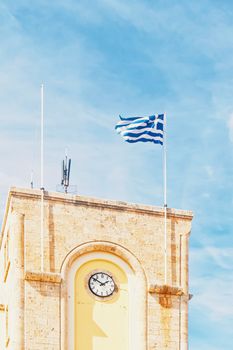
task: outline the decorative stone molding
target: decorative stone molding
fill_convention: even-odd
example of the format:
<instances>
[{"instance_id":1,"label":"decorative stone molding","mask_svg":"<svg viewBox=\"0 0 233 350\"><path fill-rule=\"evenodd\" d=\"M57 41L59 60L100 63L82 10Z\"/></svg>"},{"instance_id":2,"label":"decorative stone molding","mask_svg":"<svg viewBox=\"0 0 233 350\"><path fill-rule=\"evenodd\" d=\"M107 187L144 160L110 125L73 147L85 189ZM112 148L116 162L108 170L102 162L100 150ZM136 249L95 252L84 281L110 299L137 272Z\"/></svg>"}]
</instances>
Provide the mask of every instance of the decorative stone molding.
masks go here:
<instances>
[{"instance_id":1,"label":"decorative stone molding","mask_svg":"<svg viewBox=\"0 0 233 350\"><path fill-rule=\"evenodd\" d=\"M86 197L78 195L64 194L61 193L44 191L44 196L45 202L48 198L51 201L61 202L68 204L79 205L83 205L97 208L97 207L106 209L107 208L115 210L127 211L141 213L145 213L164 217L164 207L156 207L154 206L130 203L120 201L108 200L99 199L90 197ZM9 197L9 201L11 196L23 198L40 199L41 195L41 191L34 189L22 189L14 187L11 187ZM167 213L168 217L177 217L181 218L185 220L190 220L194 217L192 211L171 208L167 208Z\"/></svg>"},{"instance_id":2,"label":"decorative stone molding","mask_svg":"<svg viewBox=\"0 0 233 350\"><path fill-rule=\"evenodd\" d=\"M161 295L167 295L180 296L184 295L184 293L182 289L178 287L174 287L166 285L155 285L151 284L149 288L149 293L153 293Z\"/></svg>"},{"instance_id":3,"label":"decorative stone molding","mask_svg":"<svg viewBox=\"0 0 233 350\"><path fill-rule=\"evenodd\" d=\"M25 280L28 281L34 281L52 283L61 283L62 279L60 274L45 272L38 272L26 271L25 274Z\"/></svg>"},{"instance_id":4,"label":"decorative stone molding","mask_svg":"<svg viewBox=\"0 0 233 350\"><path fill-rule=\"evenodd\" d=\"M171 308L172 306L172 296L177 296L181 297L186 298L187 301L191 300L193 297L193 295L191 294L186 295L182 289L178 287L174 287L166 285L155 285L151 284L149 287L149 290L148 290L150 294L157 294L159 297L159 301L160 305L166 308Z\"/></svg>"},{"instance_id":5,"label":"decorative stone molding","mask_svg":"<svg viewBox=\"0 0 233 350\"><path fill-rule=\"evenodd\" d=\"M150 285L149 289L149 293L153 294L157 294L159 298L159 303L162 307L167 308L171 308L172 306L172 296L177 296L179 297L184 296L184 293L182 289L177 287L173 287L168 285Z\"/></svg>"}]
</instances>

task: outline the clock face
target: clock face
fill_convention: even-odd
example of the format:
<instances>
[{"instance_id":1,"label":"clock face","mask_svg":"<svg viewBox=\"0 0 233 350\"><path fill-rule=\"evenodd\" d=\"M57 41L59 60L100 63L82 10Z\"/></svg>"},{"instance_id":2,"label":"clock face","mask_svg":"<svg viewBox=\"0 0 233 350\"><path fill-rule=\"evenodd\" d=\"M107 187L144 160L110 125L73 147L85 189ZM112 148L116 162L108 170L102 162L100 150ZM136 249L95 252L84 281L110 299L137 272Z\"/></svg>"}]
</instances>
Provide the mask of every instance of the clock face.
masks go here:
<instances>
[{"instance_id":1,"label":"clock face","mask_svg":"<svg viewBox=\"0 0 233 350\"><path fill-rule=\"evenodd\" d=\"M88 283L89 288L92 293L97 296L103 298L112 295L115 289L115 283L113 279L109 274L105 272L99 271L100 272L96 272L90 276Z\"/></svg>"}]
</instances>

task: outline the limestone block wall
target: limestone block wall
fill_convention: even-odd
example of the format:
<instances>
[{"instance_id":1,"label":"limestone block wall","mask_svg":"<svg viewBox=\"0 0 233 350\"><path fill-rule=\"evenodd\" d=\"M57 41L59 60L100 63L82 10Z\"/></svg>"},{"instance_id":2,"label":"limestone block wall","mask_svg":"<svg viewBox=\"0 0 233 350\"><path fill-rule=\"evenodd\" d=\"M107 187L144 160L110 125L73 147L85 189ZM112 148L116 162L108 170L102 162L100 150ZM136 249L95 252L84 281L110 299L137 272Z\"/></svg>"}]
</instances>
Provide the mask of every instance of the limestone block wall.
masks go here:
<instances>
[{"instance_id":1,"label":"limestone block wall","mask_svg":"<svg viewBox=\"0 0 233 350\"><path fill-rule=\"evenodd\" d=\"M24 320L24 269L23 230L24 232L23 223L23 215L14 212L13 211L6 221L4 233L1 240L0 269L0 323L1 321L0 327L1 331L0 336L0 343L1 349L9 348L10 349L18 349L23 344Z\"/></svg>"},{"instance_id":2,"label":"limestone block wall","mask_svg":"<svg viewBox=\"0 0 233 350\"><path fill-rule=\"evenodd\" d=\"M0 335L0 348L16 350L26 349L31 350L41 349L56 350L66 350L66 334L64 314L61 309L65 307L66 289L66 276L61 274L65 263L74 250L88 244L89 249L110 251L116 255L126 251L137 261L145 276L145 308L143 325L145 340L143 350L167 349L172 350L187 350L188 324L188 301L189 297L188 280L188 243L192 217L191 212L172 209L168 209L167 227L168 233L168 273L167 286L164 286L164 221L162 208L95 199L76 196L45 192L44 203L44 271L41 271L40 203L40 191L12 188L9 195L0 241L0 321L4 330ZM6 281L4 281L4 247L8 236L10 244L10 264L9 273ZM9 344L6 344L5 327L6 305L9 310Z\"/></svg>"}]
</instances>

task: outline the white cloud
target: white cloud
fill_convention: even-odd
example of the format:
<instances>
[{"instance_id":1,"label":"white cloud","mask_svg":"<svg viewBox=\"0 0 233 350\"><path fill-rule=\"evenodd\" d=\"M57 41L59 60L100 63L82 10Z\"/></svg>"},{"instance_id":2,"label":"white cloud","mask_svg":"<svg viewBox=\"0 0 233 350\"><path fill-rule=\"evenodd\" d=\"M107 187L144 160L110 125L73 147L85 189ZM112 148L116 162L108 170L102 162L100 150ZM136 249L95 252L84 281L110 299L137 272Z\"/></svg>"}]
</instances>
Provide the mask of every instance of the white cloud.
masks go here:
<instances>
[{"instance_id":1,"label":"white cloud","mask_svg":"<svg viewBox=\"0 0 233 350\"><path fill-rule=\"evenodd\" d=\"M231 272L233 265L233 248L226 247L222 248L212 247L206 247L205 250L206 253L213 259L215 264L221 268L223 269L230 270Z\"/></svg>"},{"instance_id":2,"label":"white cloud","mask_svg":"<svg viewBox=\"0 0 233 350\"><path fill-rule=\"evenodd\" d=\"M190 254L191 269L190 284L191 290L194 294L194 297L192 301L192 307L200 312L204 312L207 317L214 321L220 320L225 320L233 318L233 309L228 306L232 304L233 292L233 277L231 273L233 264L233 248L229 247L222 247L220 248L212 246L207 246L202 248L191 249Z\"/></svg>"},{"instance_id":3,"label":"white cloud","mask_svg":"<svg viewBox=\"0 0 233 350\"><path fill-rule=\"evenodd\" d=\"M228 318L228 320L233 319L233 309L229 306L232 305L233 292L233 278L228 275L223 277L215 276L210 278L204 277L197 279L193 280L192 285L196 289L196 293L194 293L194 297L192 301L193 304L192 307L200 311L205 313L211 320L216 321L224 320L226 322Z\"/></svg>"},{"instance_id":4,"label":"white cloud","mask_svg":"<svg viewBox=\"0 0 233 350\"><path fill-rule=\"evenodd\" d=\"M125 144L114 135L113 128L118 112L143 113L159 108L169 108L168 194L172 204L176 203L183 208L195 209L195 219L192 242L207 242L206 246L196 249L192 248L190 256L190 287L194 297L190 304L200 317L204 316L210 324L226 323L230 325L232 297L230 293L233 286L231 276L233 250L215 245L212 233L217 225L224 227L229 217L228 195L231 182L227 166L231 166L228 155L225 164L223 159L229 150L223 149L226 131L221 120L214 124L213 119L226 117L232 109L232 23L230 15L209 1L187 2L169 2L168 7L163 2L108 0L78 1L74 0L41 1L33 3L27 0L9 2L5 5L0 4L1 39L0 78L0 116L1 122L0 157L2 166L0 176L1 212L5 203L5 196L10 185L29 186L31 167L35 172L35 186L39 185L39 88L43 79L45 84L45 187L54 190L60 179L60 161L67 146L72 160L71 184L77 185L79 194L139 202L149 202L159 206L162 196L160 151L147 145L133 146ZM220 348L208 345L202 334L192 349L215 350ZM233 113L228 120L229 136L233 143ZM225 334L223 327L219 326L219 335ZM222 140L221 145L215 141L217 136Z\"/></svg>"},{"instance_id":5,"label":"white cloud","mask_svg":"<svg viewBox=\"0 0 233 350\"><path fill-rule=\"evenodd\" d=\"M223 269L230 270L232 269L233 263L233 248L231 247L221 247L221 248L213 246L208 246L208 245L201 248L192 248L190 252L190 258L192 262L193 266L197 266L197 271L200 267L200 266L210 262ZM201 273L201 268L200 271Z\"/></svg>"},{"instance_id":6,"label":"white cloud","mask_svg":"<svg viewBox=\"0 0 233 350\"><path fill-rule=\"evenodd\" d=\"M137 28L144 30L148 32L153 32L155 28L160 24L162 25L163 19L160 12L159 14L150 7L139 1L134 1L133 8L131 4L123 1L115 0L104 0L100 3L103 3L105 8L110 8L112 12L119 16L123 20Z\"/></svg>"}]
</instances>

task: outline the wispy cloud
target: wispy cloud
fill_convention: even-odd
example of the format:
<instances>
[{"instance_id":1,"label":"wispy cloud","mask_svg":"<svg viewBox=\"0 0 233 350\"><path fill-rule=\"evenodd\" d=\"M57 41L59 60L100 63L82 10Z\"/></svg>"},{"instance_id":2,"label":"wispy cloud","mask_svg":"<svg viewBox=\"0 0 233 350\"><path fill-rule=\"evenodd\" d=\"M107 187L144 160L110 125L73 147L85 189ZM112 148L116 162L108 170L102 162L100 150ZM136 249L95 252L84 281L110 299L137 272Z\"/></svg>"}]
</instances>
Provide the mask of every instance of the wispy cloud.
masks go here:
<instances>
[{"instance_id":1,"label":"wispy cloud","mask_svg":"<svg viewBox=\"0 0 233 350\"><path fill-rule=\"evenodd\" d=\"M229 341L232 331L233 309L228 305L231 305L233 285L232 271L233 261L232 254L233 252L231 247L220 247L204 245L199 248L191 248L190 255L191 268L190 275L190 289L194 296L189 305L191 315L190 324L191 335L190 343L191 349L220 349L229 347ZM214 333L220 331L221 336L216 338L212 336Z\"/></svg>"},{"instance_id":2,"label":"wispy cloud","mask_svg":"<svg viewBox=\"0 0 233 350\"><path fill-rule=\"evenodd\" d=\"M191 258L193 261L193 265L198 265L198 268L205 262L212 260L213 263L218 267L223 268L221 269L231 270L233 265L233 248L231 247L221 247L221 248L213 246L204 245L202 248L192 248L191 253Z\"/></svg>"},{"instance_id":3,"label":"wispy cloud","mask_svg":"<svg viewBox=\"0 0 233 350\"><path fill-rule=\"evenodd\" d=\"M60 179L60 161L67 146L73 161L71 182L76 185L80 194L161 205L162 199L162 149L148 145L134 146L123 143L113 131L118 114L135 115L158 112L166 110L168 115L167 131L168 135L168 192L169 206L195 210L190 260L192 291L195 295L191 303L191 320L193 349L226 349L227 345L216 347L216 340L208 344L201 328L214 329L219 319L224 326L219 326L218 333L225 339L225 326L232 316L227 305L231 303L230 288L232 281L230 275L233 255L229 243L232 227L232 193L233 89L232 58L233 54L231 6L225 2L202 1L188 2L134 0L130 2L119 0L106 0L88 1L60 0L54 2L43 0L35 2L24 0L0 3L0 32L1 46L0 69L0 119L1 123L0 154L2 167L0 174L1 203L3 208L9 185L29 186L31 167L35 173L35 185L39 185L39 147L40 83L45 83L45 174L46 188L54 190ZM200 327L200 314L204 320Z\"/></svg>"},{"instance_id":4,"label":"wispy cloud","mask_svg":"<svg viewBox=\"0 0 233 350\"><path fill-rule=\"evenodd\" d=\"M230 323L233 318L233 310L229 306L232 300L233 280L231 273L233 264L233 250L231 247L227 248L227 247L218 248L214 246L204 246L201 248L192 248L190 254L190 260L192 261L191 268L191 289L194 294L194 297L191 303L192 310L199 313L204 314L206 319L210 319L215 322L224 322L224 324Z\"/></svg>"},{"instance_id":5,"label":"wispy cloud","mask_svg":"<svg viewBox=\"0 0 233 350\"><path fill-rule=\"evenodd\" d=\"M199 281L199 289L194 297L193 302L195 308L203 313L208 313L208 318L217 321L223 320L227 323L233 320L233 310L229 306L231 303L232 297L233 279L231 278L226 279L226 275L222 279L218 277L216 278L212 277L211 279L206 278L204 282L202 278Z\"/></svg>"}]
</instances>

